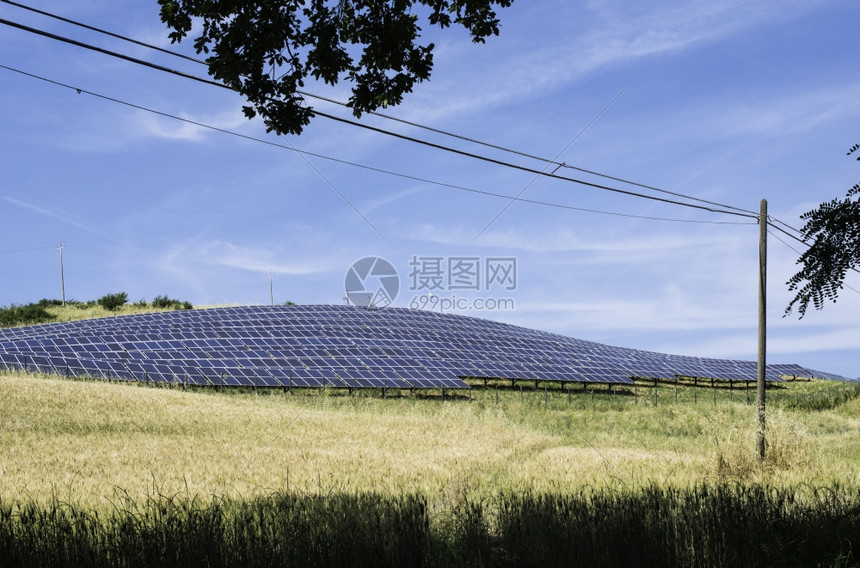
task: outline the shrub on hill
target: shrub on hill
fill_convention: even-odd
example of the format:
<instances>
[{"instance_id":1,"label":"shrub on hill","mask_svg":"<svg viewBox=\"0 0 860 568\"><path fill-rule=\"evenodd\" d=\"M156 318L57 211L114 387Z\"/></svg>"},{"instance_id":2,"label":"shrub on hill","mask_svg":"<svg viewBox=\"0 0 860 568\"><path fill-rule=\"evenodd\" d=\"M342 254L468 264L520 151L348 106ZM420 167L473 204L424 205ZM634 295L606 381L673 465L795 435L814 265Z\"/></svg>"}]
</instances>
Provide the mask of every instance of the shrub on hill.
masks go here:
<instances>
[{"instance_id":1,"label":"shrub on hill","mask_svg":"<svg viewBox=\"0 0 860 568\"><path fill-rule=\"evenodd\" d=\"M86 301L82 301L72 299L66 300L66 307L73 307L77 309L83 310L91 308L97 306L97 301L93 300ZM51 301L53 306L59 304L53 304L54 301Z\"/></svg>"},{"instance_id":2,"label":"shrub on hill","mask_svg":"<svg viewBox=\"0 0 860 568\"><path fill-rule=\"evenodd\" d=\"M28 325L49 322L55 320L54 316L47 312L44 306L37 304L30 304L22 306L13 304L8 307L0 307L0 327L12 327L18 325Z\"/></svg>"},{"instance_id":3,"label":"shrub on hill","mask_svg":"<svg viewBox=\"0 0 860 568\"><path fill-rule=\"evenodd\" d=\"M98 304L109 311L115 311L126 303L128 299L127 293L121 291L120 293L108 294L102 297L98 300Z\"/></svg>"},{"instance_id":4,"label":"shrub on hill","mask_svg":"<svg viewBox=\"0 0 860 568\"><path fill-rule=\"evenodd\" d=\"M166 294L162 296L157 296L153 299L152 304L153 308L166 309L185 310L192 309L192 303L185 301L181 301L169 298Z\"/></svg>"},{"instance_id":5,"label":"shrub on hill","mask_svg":"<svg viewBox=\"0 0 860 568\"><path fill-rule=\"evenodd\" d=\"M161 296L157 296L153 299L152 304L153 307L163 309L172 307L174 300L171 300L168 296L165 295Z\"/></svg>"}]
</instances>

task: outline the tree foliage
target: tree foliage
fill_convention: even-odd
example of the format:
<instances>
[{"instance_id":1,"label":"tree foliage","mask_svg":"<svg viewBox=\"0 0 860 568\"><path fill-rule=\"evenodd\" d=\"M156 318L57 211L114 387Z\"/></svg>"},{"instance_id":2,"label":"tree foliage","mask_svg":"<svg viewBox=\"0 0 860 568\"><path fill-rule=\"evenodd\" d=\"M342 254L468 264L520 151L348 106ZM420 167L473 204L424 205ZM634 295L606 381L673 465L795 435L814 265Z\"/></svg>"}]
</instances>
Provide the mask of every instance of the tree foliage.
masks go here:
<instances>
[{"instance_id":1,"label":"tree foliage","mask_svg":"<svg viewBox=\"0 0 860 568\"><path fill-rule=\"evenodd\" d=\"M115 311L127 303L128 299L127 293L123 292L108 294L98 299L98 304L108 311Z\"/></svg>"},{"instance_id":2,"label":"tree foliage","mask_svg":"<svg viewBox=\"0 0 860 568\"><path fill-rule=\"evenodd\" d=\"M860 191L860 184L856 184L847 193L844 199L835 199L821 204L815 209L800 216L806 222L801 231L805 243L813 242L810 247L796 262L803 267L787 282L790 291L798 291L786 309L785 315L790 315L795 305L801 319L811 303L817 309L821 309L827 300L835 302L843 286L847 272L860 266ZM860 143L849 150L848 155L852 155L860 149Z\"/></svg>"},{"instance_id":3,"label":"tree foliage","mask_svg":"<svg viewBox=\"0 0 860 568\"><path fill-rule=\"evenodd\" d=\"M198 25L201 33L193 40L198 53L206 53L210 74L244 96L250 104L242 108L248 119L260 114L270 132L299 134L310 121L313 111L298 91L309 77L333 85L343 78L353 84L349 103L356 115L399 103L415 84L429 79L433 64L433 43L420 44L419 11L431 25L445 28L457 23L467 29L474 42L483 43L486 37L500 33L495 7L509 7L513 0L159 0L161 18L170 30L169 36L172 42L182 41Z\"/></svg>"},{"instance_id":4,"label":"tree foliage","mask_svg":"<svg viewBox=\"0 0 860 568\"><path fill-rule=\"evenodd\" d=\"M45 309L45 305L41 302L37 304L17 305L13 304L8 307L0 307L0 328L11 327L21 325L29 325L53 321L56 318Z\"/></svg>"},{"instance_id":5,"label":"tree foliage","mask_svg":"<svg viewBox=\"0 0 860 568\"><path fill-rule=\"evenodd\" d=\"M153 300L151 305L155 308L162 309L189 310L193 308L192 304L187 301L181 301L169 298L166 294L161 296L156 296Z\"/></svg>"}]
</instances>

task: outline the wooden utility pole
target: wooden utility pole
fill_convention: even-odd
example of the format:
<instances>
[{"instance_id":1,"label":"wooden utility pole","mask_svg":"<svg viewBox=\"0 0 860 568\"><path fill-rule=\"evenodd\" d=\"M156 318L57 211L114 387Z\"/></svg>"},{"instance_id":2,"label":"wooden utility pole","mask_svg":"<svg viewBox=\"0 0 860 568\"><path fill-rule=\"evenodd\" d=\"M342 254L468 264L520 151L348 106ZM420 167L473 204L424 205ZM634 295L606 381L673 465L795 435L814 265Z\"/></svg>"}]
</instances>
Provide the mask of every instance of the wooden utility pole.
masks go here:
<instances>
[{"instance_id":1,"label":"wooden utility pole","mask_svg":"<svg viewBox=\"0 0 860 568\"><path fill-rule=\"evenodd\" d=\"M65 306L64 276L63 261L63 251L64 247L61 240L58 247L59 253L59 257L61 277L61 287L62 301L62 305Z\"/></svg>"},{"instance_id":2,"label":"wooden utility pole","mask_svg":"<svg viewBox=\"0 0 860 568\"><path fill-rule=\"evenodd\" d=\"M758 353L757 376L757 403L758 425L757 448L759 461L764 461L766 448L765 437L765 399L766 345L766 286L767 248L767 201L762 199L760 206L759 229L759 299L758 322Z\"/></svg>"}]
</instances>

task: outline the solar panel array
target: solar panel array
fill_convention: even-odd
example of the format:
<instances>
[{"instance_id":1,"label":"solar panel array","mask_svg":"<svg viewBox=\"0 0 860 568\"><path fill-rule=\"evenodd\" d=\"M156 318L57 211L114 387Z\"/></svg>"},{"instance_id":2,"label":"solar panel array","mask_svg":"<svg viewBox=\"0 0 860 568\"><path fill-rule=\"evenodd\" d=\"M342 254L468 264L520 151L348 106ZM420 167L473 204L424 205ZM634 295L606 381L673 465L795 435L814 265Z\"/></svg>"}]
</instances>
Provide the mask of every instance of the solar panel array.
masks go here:
<instances>
[{"instance_id":1,"label":"solar panel array","mask_svg":"<svg viewBox=\"0 0 860 568\"><path fill-rule=\"evenodd\" d=\"M559 382L632 384L632 376L672 380L680 376L743 381L756 381L756 363L671 355L620 348L478 318L403 308L369 309L348 306L308 305L304 306L254 306L166 312L5 329L0 329L0 367L63 375L152 382L227 386L449 389L470 388L463 378L555 381ZM767 380L780 380L777 366L768 367Z\"/></svg>"},{"instance_id":2,"label":"solar panel array","mask_svg":"<svg viewBox=\"0 0 860 568\"><path fill-rule=\"evenodd\" d=\"M850 382L860 381L860 379L853 379L837 374L824 372L793 364L777 364L769 366L782 376L813 378L820 378L837 381Z\"/></svg>"}]
</instances>

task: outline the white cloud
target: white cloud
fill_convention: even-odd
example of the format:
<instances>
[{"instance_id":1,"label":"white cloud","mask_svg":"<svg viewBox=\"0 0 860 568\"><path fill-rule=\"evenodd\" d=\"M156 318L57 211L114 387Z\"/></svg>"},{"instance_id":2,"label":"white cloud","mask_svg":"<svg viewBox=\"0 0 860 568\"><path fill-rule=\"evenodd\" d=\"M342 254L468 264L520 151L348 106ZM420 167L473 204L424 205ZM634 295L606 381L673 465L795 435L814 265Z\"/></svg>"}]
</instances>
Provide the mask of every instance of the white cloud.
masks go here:
<instances>
[{"instance_id":1,"label":"white cloud","mask_svg":"<svg viewBox=\"0 0 860 568\"><path fill-rule=\"evenodd\" d=\"M790 360L798 358L800 354L821 353L842 350L856 350L858 346L857 337L860 337L860 326L842 326L837 329L800 331L793 332L789 335L769 333L767 344L768 355L780 360ZM690 342L666 341L657 350L674 354L681 351L702 354L709 357L732 358L745 354L753 353L755 349L753 342L757 341L757 333L755 327L749 326L745 334L719 334L715 337Z\"/></svg>"},{"instance_id":2,"label":"white cloud","mask_svg":"<svg viewBox=\"0 0 860 568\"><path fill-rule=\"evenodd\" d=\"M667 232L644 235L631 231L612 236L590 228L583 231L562 230L558 231L510 230L491 230L486 232L475 242L475 246L504 248L536 252L588 252L601 253L603 259L613 262L629 259L626 255L641 259L643 253L677 254L680 250L701 251L701 247L726 246L725 241L716 242L714 236L700 233L681 232L677 233ZM448 227L427 223L415 226L408 234L408 238L440 244L462 246L478 233L474 228ZM612 257L610 253L620 253L622 257Z\"/></svg>"},{"instance_id":3,"label":"white cloud","mask_svg":"<svg viewBox=\"0 0 860 568\"><path fill-rule=\"evenodd\" d=\"M814 129L825 123L848 119L860 115L860 101L856 95L860 90L860 83L819 86L775 96L772 92L764 93L761 98L745 104L734 101L721 101L708 109L696 109L695 114L700 117L711 117L710 124L703 124L699 118L699 127L706 129L711 136L727 138L748 138L754 134L770 138L793 135ZM680 121L685 122L684 116L680 116ZM685 114L693 113L691 109Z\"/></svg>"},{"instance_id":4,"label":"white cloud","mask_svg":"<svg viewBox=\"0 0 860 568\"><path fill-rule=\"evenodd\" d=\"M192 116L184 112L178 113L179 119L171 118L143 111L130 117L130 134L134 134L133 139L148 138L188 141L193 142L201 141L210 136L229 136L226 134L217 132L212 128L234 131L238 130L247 124L247 119L237 110L229 110L207 115L203 114ZM202 124L213 128L195 125L191 122Z\"/></svg>"},{"instance_id":5,"label":"white cloud","mask_svg":"<svg viewBox=\"0 0 860 568\"><path fill-rule=\"evenodd\" d=\"M420 187L413 187L402 191L394 192L364 205L361 208L362 212L366 215L377 209L393 203L399 200L419 192L423 191L424 188Z\"/></svg>"},{"instance_id":6,"label":"white cloud","mask_svg":"<svg viewBox=\"0 0 860 568\"><path fill-rule=\"evenodd\" d=\"M161 263L179 270L186 266L193 270L204 268L219 270L231 270L267 273L270 269L281 275L299 276L323 273L340 267L343 263L317 255L301 258L284 258L293 256L275 247L261 247L235 244L221 239L211 240L196 239L170 247L164 254Z\"/></svg>"},{"instance_id":7,"label":"white cloud","mask_svg":"<svg viewBox=\"0 0 860 568\"><path fill-rule=\"evenodd\" d=\"M536 25L523 25L521 31L517 22L508 21L501 36L476 49L467 43L441 42L437 49L437 69L433 85L419 90L404 112L404 116L431 122L441 120L445 117L498 107L512 102L541 97L565 84L582 80L600 69L729 39L739 32L786 18L798 18L816 5L808 2L776 3L768 0L716 2L712 1L640 3L610 1L589 3L589 11L567 13L556 22L544 22L545 27L566 26L569 33L562 34L560 29L535 37ZM517 16L546 19L555 8ZM559 41L559 36L566 37L567 41ZM542 36L548 39L540 46Z\"/></svg>"},{"instance_id":8,"label":"white cloud","mask_svg":"<svg viewBox=\"0 0 860 568\"><path fill-rule=\"evenodd\" d=\"M52 218L86 231L91 232L100 232L99 228L87 222L78 216L71 213L71 212L54 207L40 206L7 196L3 196L4 200L11 204L39 214L40 215Z\"/></svg>"},{"instance_id":9,"label":"white cloud","mask_svg":"<svg viewBox=\"0 0 860 568\"><path fill-rule=\"evenodd\" d=\"M516 306L516 317L525 317L532 320L540 319L543 324L540 329L575 329L582 333L617 330L655 331L704 330L735 330L744 328L750 322L750 315L739 306L727 309L721 305L712 305L702 302L692 294L682 296L671 286L661 292L660 297L646 301L605 300L562 302L519 301Z\"/></svg>"}]
</instances>

